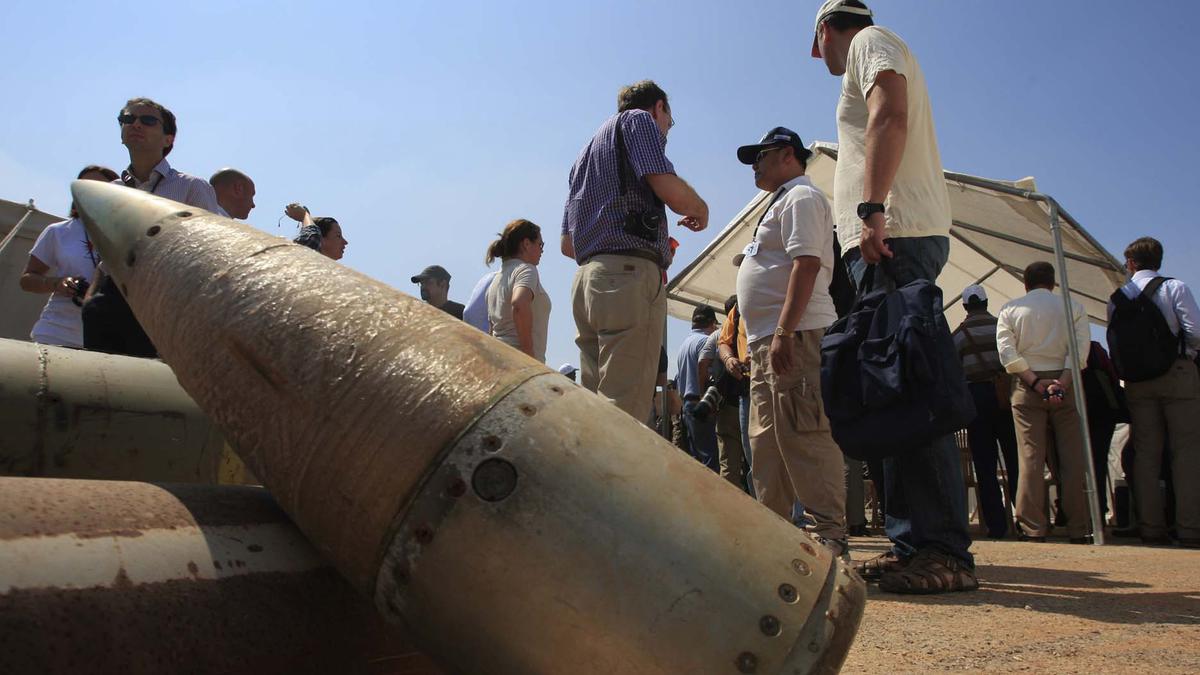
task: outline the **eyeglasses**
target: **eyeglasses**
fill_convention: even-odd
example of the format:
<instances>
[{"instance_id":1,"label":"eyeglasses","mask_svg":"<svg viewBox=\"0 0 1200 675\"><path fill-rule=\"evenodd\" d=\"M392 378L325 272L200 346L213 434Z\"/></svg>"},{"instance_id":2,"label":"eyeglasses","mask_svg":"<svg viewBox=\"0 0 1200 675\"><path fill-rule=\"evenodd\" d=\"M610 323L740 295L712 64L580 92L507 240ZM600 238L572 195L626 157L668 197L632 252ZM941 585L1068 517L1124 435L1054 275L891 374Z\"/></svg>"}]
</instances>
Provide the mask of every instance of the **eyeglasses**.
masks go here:
<instances>
[{"instance_id":1,"label":"eyeglasses","mask_svg":"<svg viewBox=\"0 0 1200 675\"><path fill-rule=\"evenodd\" d=\"M152 115L135 115L127 113L118 115L118 122L124 126L132 125L136 121L140 121L142 125L150 127L157 126L161 121L159 118Z\"/></svg>"},{"instance_id":2,"label":"eyeglasses","mask_svg":"<svg viewBox=\"0 0 1200 675\"><path fill-rule=\"evenodd\" d=\"M754 163L755 164L759 163L766 155L772 152L782 149L787 146L776 146L762 150L755 156Z\"/></svg>"}]
</instances>

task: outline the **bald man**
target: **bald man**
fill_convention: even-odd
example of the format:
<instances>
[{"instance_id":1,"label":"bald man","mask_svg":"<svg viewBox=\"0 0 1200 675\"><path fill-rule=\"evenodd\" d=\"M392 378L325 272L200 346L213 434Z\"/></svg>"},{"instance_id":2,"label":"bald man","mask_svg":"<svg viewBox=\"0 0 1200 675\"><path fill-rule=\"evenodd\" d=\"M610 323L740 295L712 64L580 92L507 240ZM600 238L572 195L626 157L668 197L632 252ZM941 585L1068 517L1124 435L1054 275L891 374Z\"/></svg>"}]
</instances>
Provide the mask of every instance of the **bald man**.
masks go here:
<instances>
[{"instance_id":1,"label":"bald man","mask_svg":"<svg viewBox=\"0 0 1200 675\"><path fill-rule=\"evenodd\" d=\"M224 168L213 174L209 181L216 194L217 200L220 206L230 218L245 220L255 206L254 199L256 192L254 182L244 173L232 168Z\"/></svg>"}]
</instances>

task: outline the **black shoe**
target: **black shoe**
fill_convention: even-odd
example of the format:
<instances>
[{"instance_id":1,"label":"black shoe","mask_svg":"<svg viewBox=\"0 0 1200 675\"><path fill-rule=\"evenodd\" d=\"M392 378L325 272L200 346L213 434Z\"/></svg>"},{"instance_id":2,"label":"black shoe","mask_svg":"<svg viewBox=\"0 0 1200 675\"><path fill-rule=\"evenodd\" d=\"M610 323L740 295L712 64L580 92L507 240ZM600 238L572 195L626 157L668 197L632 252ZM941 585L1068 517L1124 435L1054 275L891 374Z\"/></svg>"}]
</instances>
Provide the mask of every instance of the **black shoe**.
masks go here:
<instances>
[{"instance_id":1,"label":"black shoe","mask_svg":"<svg viewBox=\"0 0 1200 675\"><path fill-rule=\"evenodd\" d=\"M1192 538L1182 537L1178 540L1181 547L1192 549L1200 549L1200 538Z\"/></svg>"},{"instance_id":2,"label":"black shoe","mask_svg":"<svg viewBox=\"0 0 1200 675\"><path fill-rule=\"evenodd\" d=\"M1154 537L1149 537L1143 536L1141 539L1143 545L1152 546L1169 546L1173 543L1169 536L1165 535Z\"/></svg>"},{"instance_id":3,"label":"black shoe","mask_svg":"<svg viewBox=\"0 0 1200 675\"><path fill-rule=\"evenodd\" d=\"M1071 537L1068 543L1075 544L1089 545L1094 543L1093 537L1090 535L1079 537Z\"/></svg>"},{"instance_id":4,"label":"black shoe","mask_svg":"<svg viewBox=\"0 0 1200 675\"><path fill-rule=\"evenodd\" d=\"M1022 533L1019 536L1019 540L1025 542L1042 543L1046 542L1046 536L1033 536Z\"/></svg>"},{"instance_id":5,"label":"black shoe","mask_svg":"<svg viewBox=\"0 0 1200 675\"><path fill-rule=\"evenodd\" d=\"M859 525L853 525L849 527L847 532L849 536L860 537L870 536L867 526L861 524Z\"/></svg>"}]
</instances>

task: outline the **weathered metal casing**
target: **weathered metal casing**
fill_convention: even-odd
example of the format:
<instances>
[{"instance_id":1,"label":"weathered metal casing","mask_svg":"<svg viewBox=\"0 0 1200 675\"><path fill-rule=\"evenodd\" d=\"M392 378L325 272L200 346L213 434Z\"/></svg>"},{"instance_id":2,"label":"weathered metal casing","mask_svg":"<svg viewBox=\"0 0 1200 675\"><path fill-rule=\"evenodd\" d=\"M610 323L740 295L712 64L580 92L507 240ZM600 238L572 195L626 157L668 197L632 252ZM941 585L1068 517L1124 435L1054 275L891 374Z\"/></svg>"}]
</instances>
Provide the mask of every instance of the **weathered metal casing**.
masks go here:
<instances>
[{"instance_id":1,"label":"weathered metal casing","mask_svg":"<svg viewBox=\"0 0 1200 675\"><path fill-rule=\"evenodd\" d=\"M443 673L398 629L383 622L366 599L351 588L318 554L261 488L0 477L0 672L10 675L65 673L400 673L432 675Z\"/></svg>"},{"instance_id":2,"label":"weathered metal casing","mask_svg":"<svg viewBox=\"0 0 1200 675\"><path fill-rule=\"evenodd\" d=\"M226 434L294 521L355 586L374 595L380 610L415 630L427 652L466 673L791 673L836 671L847 651L862 611L863 583L802 532L755 503L602 399L572 386L539 363L418 301L311 252L229 220L118 186L79 182L72 189L92 235L138 317L185 388Z\"/></svg>"},{"instance_id":3,"label":"weathered metal casing","mask_svg":"<svg viewBox=\"0 0 1200 675\"><path fill-rule=\"evenodd\" d=\"M0 338L0 460L0 475L211 483L240 482L241 462L226 445L219 431L179 385L168 365L156 360L124 357Z\"/></svg>"}]
</instances>

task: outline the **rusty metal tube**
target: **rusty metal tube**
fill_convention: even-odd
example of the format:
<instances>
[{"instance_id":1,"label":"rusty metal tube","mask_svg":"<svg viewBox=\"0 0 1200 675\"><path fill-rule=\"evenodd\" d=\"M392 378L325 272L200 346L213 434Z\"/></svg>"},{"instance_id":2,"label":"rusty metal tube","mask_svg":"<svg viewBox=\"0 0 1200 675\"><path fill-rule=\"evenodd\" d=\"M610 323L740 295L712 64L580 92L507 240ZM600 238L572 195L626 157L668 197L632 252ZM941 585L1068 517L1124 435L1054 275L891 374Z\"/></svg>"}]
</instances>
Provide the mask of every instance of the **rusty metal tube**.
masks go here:
<instances>
[{"instance_id":1,"label":"rusty metal tube","mask_svg":"<svg viewBox=\"0 0 1200 675\"><path fill-rule=\"evenodd\" d=\"M792 673L837 671L852 640L866 595L862 581L802 532L767 511L619 410L516 351L417 300L304 249L230 220L125 188L84 181L72 185L76 204L135 313L184 387L217 424L299 527L355 587L373 595L382 614L407 626L430 654L468 673Z\"/></svg>"},{"instance_id":2,"label":"rusty metal tube","mask_svg":"<svg viewBox=\"0 0 1200 675\"><path fill-rule=\"evenodd\" d=\"M98 353L0 338L0 466L0 475L206 483L246 482L243 465L226 444L219 431L179 385L169 367L160 361Z\"/></svg>"},{"instance_id":3,"label":"rusty metal tube","mask_svg":"<svg viewBox=\"0 0 1200 675\"><path fill-rule=\"evenodd\" d=\"M262 488L0 477L0 672L13 675L40 673L286 672L441 673L398 629L383 622L366 599L356 592L322 559Z\"/></svg>"}]
</instances>

